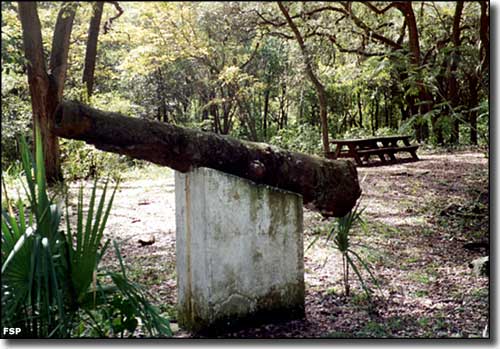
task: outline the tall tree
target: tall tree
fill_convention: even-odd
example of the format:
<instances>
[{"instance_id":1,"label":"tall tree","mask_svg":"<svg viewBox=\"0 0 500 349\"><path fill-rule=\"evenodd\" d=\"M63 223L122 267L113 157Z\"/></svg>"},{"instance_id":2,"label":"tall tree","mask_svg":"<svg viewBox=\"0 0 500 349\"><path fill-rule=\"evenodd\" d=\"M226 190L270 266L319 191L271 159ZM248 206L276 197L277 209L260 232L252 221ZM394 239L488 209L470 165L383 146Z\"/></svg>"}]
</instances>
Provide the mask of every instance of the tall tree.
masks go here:
<instances>
[{"instance_id":1,"label":"tall tree","mask_svg":"<svg viewBox=\"0 0 500 349\"><path fill-rule=\"evenodd\" d=\"M300 48L304 59L306 74L316 90L320 108L320 117L322 132L322 138L324 153L330 153L329 143L327 111L327 94L324 86L319 79L314 70L313 65L312 57L306 46L304 39L289 13L288 9L280 2L277 3L288 24L291 29Z\"/></svg>"},{"instance_id":2,"label":"tall tree","mask_svg":"<svg viewBox=\"0 0 500 349\"><path fill-rule=\"evenodd\" d=\"M464 1L457 1L453 22L451 38L453 46L452 52L450 56L449 70L448 89L449 94L448 99L453 110L458 107L460 103L459 86L456 75L458 66L458 62L460 58L460 51L461 40L460 36L461 32L460 22L464 5ZM451 143L458 144L459 140L459 131L460 121L456 116L453 120L453 125L450 140Z\"/></svg>"},{"instance_id":3,"label":"tall tree","mask_svg":"<svg viewBox=\"0 0 500 349\"><path fill-rule=\"evenodd\" d=\"M88 33L86 50L85 59L85 64L83 74L83 79L82 79L86 86L87 92L87 96L90 98L93 92L94 76L95 67L96 63L97 51L98 38L100 29L100 25L104 6L104 2L99 1L93 4L93 14L91 18Z\"/></svg>"},{"instance_id":4,"label":"tall tree","mask_svg":"<svg viewBox=\"0 0 500 349\"><path fill-rule=\"evenodd\" d=\"M106 34L111 28L112 23L123 14L124 11L118 1L99 1L92 3L93 10L88 32L84 66L82 82L86 85L87 95L89 100L93 93L94 77L97 55L97 48L104 5L106 3L112 4L117 11L115 15L107 19L107 20L104 24L104 34Z\"/></svg>"},{"instance_id":5,"label":"tall tree","mask_svg":"<svg viewBox=\"0 0 500 349\"><path fill-rule=\"evenodd\" d=\"M62 180L62 175L60 163L60 152L58 139L53 132L54 124L53 114L62 97L67 68L68 53L70 44L70 36L77 7L76 3L63 3L58 14L55 26L49 63L49 70L47 70L43 49L41 26L38 15L36 2L18 2L19 15L22 27L25 56L28 62L27 69L33 116L33 125L39 127L41 132L45 159L46 174L48 182L52 183Z\"/></svg>"},{"instance_id":6,"label":"tall tree","mask_svg":"<svg viewBox=\"0 0 500 349\"><path fill-rule=\"evenodd\" d=\"M484 88L488 89L489 85L489 33L489 3L486 1L480 1L480 6L481 8L479 22L479 42L480 40L479 53L480 69L475 69L467 75L468 85L468 98L466 102L467 108L469 111L468 119L470 126L470 143L476 145L478 144L478 133L477 126L479 95L481 84L485 84Z\"/></svg>"},{"instance_id":7,"label":"tall tree","mask_svg":"<svg viewBox=\"0 0 500 349\"><path fill-rule=\"evenodd\" d=\"M408 44L408 49L410 56L410 62L413 67L411 70L417 71L422 68L423 62L421 55L420 35L415 14L413 10L413 6L412 2L402 1L393 1L384 8L380 9L375 5L370 2L361 3L378 15L383 14L392 8L396 8L400 12L404 19L404 24L400 39L404 38L407 28L409 37ZM427 88L420 77L417 77L416 84L418 91L418 96L408 94L406 101L410 108L409 109L411 115L424 114L428 112L432 109L433 99ZM427 139L428 128L426 123L423 124L415 124L416 128L416 135L418 140ZM374 38L395 49L402 48L399 42L395 42L380 35ZM343 6L352 13L351 2ZM360 20L354 22L360 27Z\"/></svg>"}]
</instances>

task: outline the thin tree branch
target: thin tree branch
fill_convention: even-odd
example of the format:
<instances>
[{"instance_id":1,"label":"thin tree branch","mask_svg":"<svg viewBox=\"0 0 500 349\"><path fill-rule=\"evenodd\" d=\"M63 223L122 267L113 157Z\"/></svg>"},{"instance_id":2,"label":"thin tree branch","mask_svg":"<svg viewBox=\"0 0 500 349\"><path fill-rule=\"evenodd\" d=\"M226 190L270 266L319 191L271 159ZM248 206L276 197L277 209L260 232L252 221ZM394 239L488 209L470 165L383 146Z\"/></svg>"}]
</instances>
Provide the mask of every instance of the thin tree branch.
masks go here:
<instances>
[{"instance_id":1,"label":"thin tree branch","mask_svg":"<svg viewBox=\"0 0 500 349\"><path fill-rule=\"evenodd\" d=\"M364 50L363 45L360 45L358 48L354 49L349 49L342 46L338 43L335 36L330 34L324 33L317 33L317 35L322 36L324 36L328 38L332 44L334 44L340 52L347 53L355 53L364 56L368 57L377 56L383 56L386 54L383 52L369 52Z\"/></svg>"},{"instance_id":2,"label":"thin tree branch","mask_svg":"<svg viewBox=\"0 0 500 349\"><path fill-rule=\"evenodd\" d=\"M378 14L383 14L396 5L395 2L392 2L384 8L383 9L379 9L374 5L370 2L361 2L361 3L369 8L369 9Z\"/></svg>"},{"instance_id":3,"label":"thin tree branch","mask_svg":"<svg viewBox=\"0 0 500 349\"><path fill-rule=\"evenodd\" d=\"M115 16L111 17L105 22L104 27L104 34L107 34L110 29L111 29L111 25L113 21L120 17L123 13L124 12L118 1L106 1L106 2L111 4L115 7L118 12Z\"/></svg>"},{"instance_id":4,"label":"thin tree branch","mask_svg":"<svg viewBox=\"0 0 500 349\"><path fill-rule=\"evenodd\" d=\"M254 49L254 50L248 60L239 67L241 71L242 70L253 60L253 59L256 55L257 52L260 45L260 41L259 43L258 41Z\"/></svg>"},{"instance_id":5,"label":"thin tree branch","mask_svg":"<svg viewBox=\"0 0 500 349\"><path fill-rule=\"evenodd\" d=\"M268 35L279 37L289 40L293 40L294 38L294 36L290 35L280 32L268 32Z\"/></svg>"},{"instance_id":6,"label":"thin tree branch","mask_svg":"<svg viewBox=\"0 0 500 349\"><path fill-rule=\"evenodd\" d=\"M402 49L402 46L396 42L376 32L365 23L361 19L356 16L352 10L352 2L347 2L342 4L352 20L357 26L361 28L366 32L368 36L395 49ZM392 6L396 6L394 3Z\"/></svg>"},{"instance_id":7,"label":"thin tree branch","mask_svg":"<svg viewBox=\"0 0 500 349\"><path fill-rule=\"evenodd\" d=\"M344 15L341 19L345 17L348 13L343 9L332 6L324 6L312 10L307 12L303 12L289 17L292 19L298 19L296 18L307 19L313 17L317 13L325 11L331 11L340 13ZM253 10L257 15L263 21L258 24L265 24L270 25L274 27L283 27L287 25L287 21L279 22L275 22L270 19L264 17L261 13L256 10Z\"/></svg>"},{"instance_id":8,"label":"thin tree branch","mask_svg":"<svg viewBox=\"0 0 500 349\"><path fill-rule=\"evenodd\" d=\"M403 20L403 24L401 28L400 35L396 42L398 43L396 44L402 45L404 38L406 34L407 24L406 19L404 22Z\"/></svg>"}]
</instances>

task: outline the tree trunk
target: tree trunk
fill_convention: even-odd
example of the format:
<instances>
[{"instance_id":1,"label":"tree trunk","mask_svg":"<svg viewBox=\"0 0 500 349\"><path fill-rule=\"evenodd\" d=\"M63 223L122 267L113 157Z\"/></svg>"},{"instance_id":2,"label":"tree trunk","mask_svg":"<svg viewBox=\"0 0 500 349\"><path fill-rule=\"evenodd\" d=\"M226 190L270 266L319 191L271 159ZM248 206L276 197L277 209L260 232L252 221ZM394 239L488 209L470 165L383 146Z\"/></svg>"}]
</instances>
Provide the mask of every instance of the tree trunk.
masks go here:
<instances>
[{"instance_id":1,"label":"tree trunk","mask_svg":"<svg viewBox=\"0 0 500 349\"><path fill-rule=\"evenodd\" d=\"M469 113L468 117L470 125L470 143L474 145L478 145L477 119L478 115L477 108L479 102L479 98L478 94L480 85L480 74L489 74L489 60L490 56L489 37L489 3L485 1L480 2L481 9L480 24L479 29L480 45L479 56L481 63L481 69L480 73L474 73L470 75L468 79L469 85L469 96L468 105ZM489 88L489 78L483 79L486 83Z\"/></svg>"},{"instance_id":2,"label":"tree trunk","mask_svg":"<svg viewBox=\"0 0 500 349\"><path fill-rule=\"evenodd\" d=\"M330 153L329 142L327 110L327 96L325 88L316 75L313 69L312 58L306 47L303 37L292 19L288 11L282 3L278 1L278 5L288 24L292 30L301 50L304 59L306 72L310 80L315 88L320 106L320 117L322 133L322 141L325 154Z\"/></svg>"},{"instance_id":3,"label":"tree trunk","mask_svg":"<svg viewBox=\"0 0 500 349\"><path fill-rule=\"evenodd\" d=\"M169 167L181 172L186 172L195 167L208 167L254 181L298 193L303 196L304 203L319 211L326 216L343 216L352 209L361 193L355 166L352 162L341 160L329 160L314 156L287 151L262 143L248 142L197 130L189 129L161 123L122 116L117 113L109 113L97 110L77 102L63 102L55 113L56 125L55 132L62 137L81 140L94 145L99 149L128 155L134 158L146 160Z\"/></svg>"},{"instance_id":4,"label":"tree trunk","mask_svg":"<svg viewBox=\"0 0 500 349\"><path fill-rule=\"evenodd\" d=\"M49 64L50 76L47 72L43 49L43 45L40 22L37 11L36 2L18 2L19 15L23 32L23 43L27 62L28 82L30 91L33 115L33 125L40 128L42 139L47 181L51 184L62 180L62 173L60 163L60 153L58 140L53 131L54 124L53 115L62 96L67 67L67 63L69 47L69 41L76 9L75 3L62 4L56 21Z\"/></svg>"},{"instance_id":5,"label":"tree trunk","mask_svg":"<svg viewBox=\"0 0 500 349\"><path fill-rule=\"evenodd\" d=\"M279 120L278 129L280 130L284 128L287 124L287 112L286 107L287 109L286 92L286 84L282 82L281 87L281 92L278 98L279 98Z\"/></svg>"},{"instance_id":6,"label":"tree trunk","mask_svg":"<svg viewBox=\"0 0 500 349\"><path fill-rule=\"evenodd\" d=\"M456 77L456 73L458 66L458 61L460 58L460 53L459 51L461 42L460 35L461 31L460 24L464 2L462 1L457 1L454 17L452 31L452 36L453 50L450 56L450 59L448 75L448 99L450 102L452 115L455 115L456 111L455 109L459 106L460 102L459 93L459 85ZM450 143L455 144L459 144L459 132L460 120L453 116L453 125L450 139Z\"/></svg>"},{"instance_id":7,"label":"tree trunk","mask_svg":"<svg viewBox=\"0 0 500 349\"><path fill-rule=\"evenodd\" d=\"M212 116L213 121L212 128L213 132L218 133L220 133L220 122L218 114L218 107L215 101L217 97L216 92L212 91L210 94L209 99L210 106L209 107L209 115Z\"/></svg>"},{"instance_id":8,"label":"tree trunk","mask_svg":"<svg viewBox=\"0 0 500 349\"><path fill-rule=\"evenodd\" d=\"M288 111L289 105L286 94L287 86L284 82L282 85L282 92L281 97L279 102L280 104L280 129L286 128L288 125Z\"/></svg>"},{"instance_id":9,"label":"tree trunk","mask_svg":"<svg viewBox=\"0 0 500 349\"><path fill-rule=\"evenodd\" d=\"M411 2L403 1L394 2L394 5L403 15L408 28L409 38L409 47L411 58L411 62L416 68L420 67L421 61L422 63L419 39L419 33L417 23ZM422 115L428 112L432 109L432 95L428 91L422 80L420 79L416 82L419 92L419 102L420 106L418 108L413 97L409 98L408 104L414 109L419 109L418 113ZM426 140L428 137L428 126L426 121L422 123L416 124L416 129L417 139L422 140ZM412 115L417 114L416 110L411 110Z\"/></svg>"},{"instance_id":10,"label":"tree trunk","mask_svg":"<svg viewBox=\"0 0 500 349\"><path fill-rule=\"evenodd\" d=\"M391 128L390 122L389 115L389 101L388 97L387 92L384 92L384 102L385 120L385 127Z\"/></svg>"},{"instance_id":11,"label":"tree trunk","mask_svg":"<svg viewBox=\"0 0 500 349\"><path fill-rule=\"evenodd\" d=\"M489 69L490 48L489 41L489 3L486 1L480 1L481 8L480 25L480 41L481 39L480 55L482 63L481 68L482 73L486 73Z\"/></svg>"},{"instance_id":12,"label":"tree trunk","mask_svg":"<svg viewBox=\"0 0 500 349\"><path fill-rule=\"evenodd\" d=\"M304 121L304 90L303 86L300 90L299 107L299 115L298 122L300 123Z\"/></svg>"},{"instance_id":13,"label":"tree trunk","mask_svg":"<svg viewBox=\"0 0 500 349\"><path fill-rule=\"evenodd\" d=\"M411 57L412 63L416 66L420 66L420 53L419 36L417 24L416 20L412 6L412 2L402 1L397 1L394 6L400 10L404 17L408 27L409 35L409 46Z\"/></svg>"},{"instance_id":14,"label":"tree trunk","mask_svg":"<svg viewBox=\"0 0 500 349\"><path fill-rule=\"evenodd\" d=\"M91 18L89 27L88 34L85 58L85 64L83 74L83 81L86 85L87 93L88 98L90 98L93 92L94 76L95 67L96 63L97 49L98 39L100 26L103 10L104 2L99 1L94 3L93 4L93 14Z\"/></svg>"},{"instance_id":15,"label":"tree trunk","mask_svg":"<svg viewBox=\"0 0 500 349\"><path fill-rule=\"evenodd\" d=\"M263 130L264 140L267 140L267 124L268 120L269 104L270 93L270 89L268 86L265 91L264 109L263 118Z\"/></svg>"},{"instance_id":16,"label":"tree trunk","mask_svg":"<svg viewBox=\"0 0 500 349\"><path fill-rule=\"evenodd\" d=\"M361 94L359 91L357 95L357 100L359 116L359 127L362 128L363 128L363 118L362 109Z\"/></svg>"},{"instance_id":17,"label":"tree trunk","mask_svg":"<svg viewBox=\"0 0 500 349\"><path fill-rule=\"evenodd\" d=\"M70 39L75 15L78 4L74 3L62 3L56 22L53 36L49 66L49 70L56 87L56 94L57 102L61 102L68 65L68 59L70 43Z\"/></svg>"},{"instance_id":18,"label":"tree trunk","mask_svg":"<svg viewBox=\"0 0 500 349\"><path fill-rule=\"evenodd\" d=\"M478 113L476 108L477 108L479 101L478 95L479 83L479 79L477 74L471 74L468 79L469 85L469 97L467 105L469 110L468 118L470 126L470 143L474 145L478 145L477 120Z\"/></svg>"},{"instance_id":19,"label":"tree trunk","mask_svg":"<svg viewBox=\"0 0 500 349\"><path fill-rule=\"evenodd\" d=\"M251 141L257 141L258 139L257 131L256 129L255 118L252 117L252 111L250 106L252 101L248 102L242 101L239 99L237 99L237 102L239 110L240 120L242 125L246 125L248 132L248 139Z\"/></svg>"}]
</instances>

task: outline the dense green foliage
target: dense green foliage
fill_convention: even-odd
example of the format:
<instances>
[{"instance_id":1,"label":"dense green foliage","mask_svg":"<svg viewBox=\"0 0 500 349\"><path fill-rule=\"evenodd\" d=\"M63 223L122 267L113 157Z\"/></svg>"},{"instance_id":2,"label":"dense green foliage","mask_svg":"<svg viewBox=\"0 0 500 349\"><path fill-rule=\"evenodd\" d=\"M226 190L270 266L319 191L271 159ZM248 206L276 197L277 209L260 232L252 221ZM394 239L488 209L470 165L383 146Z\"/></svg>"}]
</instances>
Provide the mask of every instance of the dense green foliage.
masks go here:
<instances>
[{"instance_id":1,"label":"dense green foliage","mask_svg":"<svg viewBox=\"0 0 500 349\"><path fill-rule=\"evenodd\" d=\"M107 21L116 15L116 7L105 3L97 52L94 92L89 100L82 82L87 33L93 8L90 3L79 3L72 32L68 71L64 93L65 98L82 100L102 109L120 112L134 116L194 127L251 140L270 142L295 150L322 154L321 127L317 94L305 71L304 58L290 29L275 3L201 2L150 2L146 3L124 2L122 15L108 25ZM327 93L329 134L331 138L401 133L411 133L417 140L431 144L488 144L488 110L489 66L485 58L489 48L489 30L481 25L490 13L478 2L465 2L462 10L458 12L458 2L413 2L411 6L415 16L420 56L417 64L412 55L410 24L395 6L386 8L387 2L358 3L342 2L286 3L291 17L302 35L311 58L314 71ZM7 169L19 156L16 135L31 128L31 113L21 30L15 2L2 2L2 168ZM76 142L64 141L62 145L63 170L67 179L83 178L131 165L126 159L96 151ZM42 24L44 45L48 53L59 4L41 1L37 7ZM458 17L459 28L458 32L453 24ZM477 129L477 140L471 134Z\"/></svg>"},{"instance_id":2,"label":"dense green foliage","mask_svg":"<svg viewBox=\"0 0 500 349\"><path fill-rule=\"evenodd\" d=\"M107 182L102 190L101 197L97 202L97 180L91 193L88 211L84 212L83 187L79 191L77 208L76 227L70 221L69 206L66 201L66 217L62 214L60 206L48 195L40 136L38 131L36 149L36 159L32 158L25 140L21 140L22 165L26 180L25 187L28 207L20 197L13 207L8 200L2 208L2 326L13 328L20 328L22 337L39 337L48 338L133 336L138 328L138 319L142 319L143 331L152 336L171 336L169 323L148 300L148 295L141 286L132 282L127 278L116 242L115 249L121 264L121 273L99 269L99 263L109 244L109 240L103 242L103 234L117 187L106 204ZM66 229L60 229L63 216L66 221Z\"/></svg>"}]
</instances>

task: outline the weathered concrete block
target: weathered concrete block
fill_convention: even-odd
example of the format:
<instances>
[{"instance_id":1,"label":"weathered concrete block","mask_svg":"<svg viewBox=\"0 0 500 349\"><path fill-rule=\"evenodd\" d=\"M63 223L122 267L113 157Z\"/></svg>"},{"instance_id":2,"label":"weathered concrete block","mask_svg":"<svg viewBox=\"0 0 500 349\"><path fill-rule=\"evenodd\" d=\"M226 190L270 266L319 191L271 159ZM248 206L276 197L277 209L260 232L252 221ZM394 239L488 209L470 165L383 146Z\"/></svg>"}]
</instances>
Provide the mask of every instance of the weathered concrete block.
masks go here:
<instances>
[{"instance_id":1,"label":"weathered concrete block","mask_svg":"<svg viewBox=\"0 0 500 349\"><path fill-rule=\"evenodd\" d=\"M302 196L262 185L211 169L199 168L185 174L175 172L176 204L176 239L178 299L178 321L182 327L195 332L219 332L245 324L299 318L304 316L303 214Z\"/></svg>"}]
</instances>

